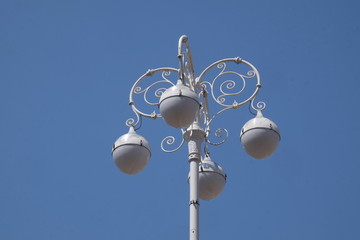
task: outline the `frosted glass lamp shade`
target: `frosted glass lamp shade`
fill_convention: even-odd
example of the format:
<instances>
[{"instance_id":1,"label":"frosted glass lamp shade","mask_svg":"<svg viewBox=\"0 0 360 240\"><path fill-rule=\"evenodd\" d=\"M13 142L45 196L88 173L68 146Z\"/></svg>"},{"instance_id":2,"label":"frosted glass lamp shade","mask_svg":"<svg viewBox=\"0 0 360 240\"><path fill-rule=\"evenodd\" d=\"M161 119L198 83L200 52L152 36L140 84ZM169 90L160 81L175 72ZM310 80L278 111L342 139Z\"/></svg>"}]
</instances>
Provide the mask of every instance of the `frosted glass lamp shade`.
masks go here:
<instances>
[{"instance_id":1,"label":"frosted glass lamp shade","mask_svg":"<svg viewBox=\"0 0 360 240\"><path fill-rule=\"evenodd\" d=\"M198 184L199 192L199 198L203 200L211 200L215 198L220 195L220 194L223 190L226 182L226 175L223 169L216 163L212 161L211 161L210 157L206 156L199 166L199 186Z\"/></svg>"},{"instance_id":2,"label":"frosted glass lamp shade","mask_svg":"<svg viewBox=\"0 0 360 240\"><path fill-rule=\"evenodd\" d=\"M244 126L241 131L240 138L242 144L246 152L251 156L257 159L263 159L268 157L272 155L276 149L279 143L280 139L280 134L279 129L276 124L269 119L265 118L259 110L256 117L248 121Z\"/></svg>"},{"instance_id":3,"label":"frosted glass lamp shade","mask_svg":"<svg viewBox=\"0 0 360 240\"><path fill-rule=\"evenodd\" d=\"M148 163L151 155L149 144L145 138L137 134L131 126L129 133L128 133L120 137L115 143L113 147L112 154L113 159L117 167L123 172L127 174L134 174L138 173L144 169Z\"/></svg>"},{"instance_id":4,"label":"frosted glass lamp shade","mask_svg":"<svg viewBox=\"0 0 360 240\"><path fill-rule=\"evenodd\" d=\"M175 128L186 128L190 126L194 121L197 113L200 107L199 99L196 93L188 87L183 85L180 80L176 85L166 90L161 96L159 103L159 108L161 115L166 123L171 126Z\"/></svg>"}]
</instances>

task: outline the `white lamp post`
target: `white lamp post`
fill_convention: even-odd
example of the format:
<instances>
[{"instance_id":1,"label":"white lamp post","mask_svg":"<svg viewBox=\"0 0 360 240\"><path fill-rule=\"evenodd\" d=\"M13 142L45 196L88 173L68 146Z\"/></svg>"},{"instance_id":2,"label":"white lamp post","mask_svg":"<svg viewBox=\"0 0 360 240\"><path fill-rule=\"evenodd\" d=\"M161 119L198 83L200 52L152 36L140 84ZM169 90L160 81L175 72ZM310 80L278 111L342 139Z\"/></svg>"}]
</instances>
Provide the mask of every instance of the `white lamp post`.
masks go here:
<instances>
[{"instance_id":1,"label":"white lamp post","mask_svg":"<svg viewBox=\"0 0 360 240\"><path fill-rule=\"evenodd\" d=\"M135 174L143 170L148 163L151 154L149 144L146 139L135 132L141 125L141 118L146 117L154 119L163 118L168 125L181 130L182 140L179 146L172 150L165 150L164 144L172 145L175 138L171 136L165 137L161 143L162 150L166 152L176 152L183 144L185 140L188 144L188 159L190 166L189 176L190 198L190 240L199 240L199 199L208 200L216 198L222 191L226 182L226 174L221 167L210 159L208 145L220 145L226 141L228 134L227 130L222 128L215 132L216 137L223 138L219 143L214 143L209 139L211 122L225 110L236 109L248 103L257 113L256 117L250 120L245 124L240 133L240 139L246 152L251 156L258 159L268 158L275 150L280 140L279 130L276 124L262 115L262 111L266 106L264 102L260 102L254 107L254 100L261 87L260 76L256 68L248 62L238 57L220 60L210 65L197 78L195 75L192 58L187 36L181 36L178 45L178 56L180 63L180 68L161 68L149 70L136 81L130 92L129 103L136 116L136 119L131 118L127 120L126 125L130 128L128 133L120 137L114 144L112 150L112 155L116 165L123 172L129 174ZM143 112L135 105L134 95L142 95L146 104L156 109L150 113ZM209 100L213 100L221 109L215 114L210 116L209 105ZM149 92L155 89L156 102L149 100ZM248 83L252 83L254 87L253 91L244 92ZM178 77L176 81L168 80L174 71ZM160 80L153 81L154 74L160 74ZM228 70L230 63L239 69L235 70ZM240 73L240 67L247 67L247 72ZM205 142L205 150L202 154L201 147ZM229 76L236 79L231 81ZM146 87L141 86L146 82ZM246 93L250 96L243 97ZM170 86L165 89L164 85ZM215 74L210 73L215 70Z\"/></svg>"}]
</instances>

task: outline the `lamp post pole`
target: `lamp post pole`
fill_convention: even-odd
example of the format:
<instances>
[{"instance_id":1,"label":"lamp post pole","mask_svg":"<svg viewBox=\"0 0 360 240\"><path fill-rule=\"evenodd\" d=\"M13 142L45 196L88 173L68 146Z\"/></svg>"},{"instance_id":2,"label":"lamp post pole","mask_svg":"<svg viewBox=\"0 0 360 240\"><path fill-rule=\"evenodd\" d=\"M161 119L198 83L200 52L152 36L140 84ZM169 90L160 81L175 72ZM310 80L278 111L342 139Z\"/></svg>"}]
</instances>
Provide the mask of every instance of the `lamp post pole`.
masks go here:
<instances>
[{"instance_id":1,"label":"lamp post pole","mask_svg":"<svg viewBox=\"0 0 360 240\"><path fill-rule=\"evenodd\" d=\"M188 145L188 158L190 169L189 173L190 217L189 222L190 240L199 240L199 198L203 200L212 200L220 194L226 182L226 175L223 169L215 162L210 159L208 145L218 146L226 141L228 134L226 129L222 128L215 130L215 136L221 139L217 142L210 141L211 124L220 114L227 110L236 109L246 104L250 104L253 109L257 111L256 117L248 121L241 130L240 139L245 151L254 158L261 159L268 157L274 152L280 140L279 130L276 124L262 115L262 111L266 106L264 102L259 102L254 106L254 100L261 87L260 76L257 70L253 65L238 57L225 59L216 62L207 67L199 76L195 77L193 62L187 36L183 35L179 38L178 51L178 56L180 63L180 68L161 68L149 70L137 80L130 91L129 103L137 119L130 118L125 122L130 131L117 139L112 148L112 155L116 165L123 172L129 174L135 174L143 170L148 163L151 154L149 142L135 131L142 126L142 117L154 119L163 118L168 125L181 131L182 141L176 149L168 150L164 145L173 145L176 139L172 136L165 137L161 143L162 150L166 152L176 152L186 141ZM140 109L135 103L135 96L143 96L144 103L156 109L149 113ZM232 64L236 66L243 65L249 68L246 73L241 73L237 70L229 70L227 64ZM221 107L216 114L210 116L209 105L210 99ZM255 87L248 97L236 99L244 94L247 83L253 83ZM169 78L174 71L178 76L176 84ZM149 94L153 90L157 101L149 100ZM160 75L160 80L152 81L145 81L156 75ZM219 71L212 75L208 73L214 69ZM205 152L201 151L203 143L205 143ZM233 77L237 80L232 80L228 78ZM171 87L162 87L169 84Z\"/></svg>"},{"instance_id":2,"label":"lamp post pole","mask_svg":"<svg viewBox=\"0 0 360 240\"><path fill-rule=\"evenodd\" d=\"M205 132L201 129L197 123L194 123L188 130L185 134L184 137L188 144L188 152L189 150L188 159L190 167L189 178L189 187L190 199L189 203L190 209L190 240L199 240L199 206L198 191L199 173L198 168L199 170L199 165L201 161L201 145L205 138Z\"/></svg>"}]
</instances>

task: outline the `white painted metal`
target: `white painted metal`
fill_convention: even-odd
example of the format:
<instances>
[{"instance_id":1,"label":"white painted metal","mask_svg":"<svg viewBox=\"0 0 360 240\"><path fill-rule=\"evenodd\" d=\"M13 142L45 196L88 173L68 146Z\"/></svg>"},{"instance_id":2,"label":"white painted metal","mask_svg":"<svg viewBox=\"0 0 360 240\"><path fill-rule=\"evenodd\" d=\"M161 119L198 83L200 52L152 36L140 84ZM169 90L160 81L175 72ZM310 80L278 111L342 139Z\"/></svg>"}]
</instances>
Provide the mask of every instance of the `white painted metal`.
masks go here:
<instances>
[{"instance_id":1,"label":"white painted metal","mask_svg":"<svg viewBox=\"0 0 360 240\"><path fill-rule=\"evenodd\" d=\"M269 119L264 117L260 110L258 109L256 117L248 121L244 126L241 131L240 135L240 139L246 152L251 156L257 159L263 159L268 157L273 154L273 153L277 147L280 140L280 132L278 126L274 122Z\"/></svg>"},{"instance_id":2,"label":"white painted metal","mask_svg":"<svg viewBox=\"0 0 360 240\"><path fill-rule=\"evenodd\" d=\"M148 105L153 106L158 106L158 102L153 102L149 101L147 97L149 90L155 88L159 84L169 84L172 86L176 85L171 81L169 80L169 76L171 76L171 73L174 72L178 73L179 71L178 69L170 68L159 68L155 69L149 70L144 74L135 82L130 91L129 98L129 104L131 107L137 118L136 120L131 118L126 121L126 125L135 127L135 126L139 125L140 121L140 116L142 116L150 118L155 119L162 116L156 112L157 108L155 108L151 113L147 113L138 109L135 105L134 95L143 95L144 102ZM149 84L144 86L139 85L145 81L143 80L150 78L157 73L161 73L161 80L153 82ZM155 91L155 97L160 97L165 90L164 88L160 88Z\"/></svg>"},{"instance_id":3,"label":"white painted metal","mask_svg":"<svg viewBox=\"0 0 360 240\"><path fill-rule=\"evenodd\" d=\"M190 240L199 240L199 207L198 190L199 174L198 170L201 159L201 145L205 138L205 133L203 129L199 126L197 122L194 122L186 131L184 134L184 138L188 143L188 159L190 166L189 181L190 191L190 203L189 201L190 211L189 225L190 229Z\"/></svg>"},{"instance_id":4,"label":"white painted metal","mask_svg":"<svg viewBox=\"0 0 360 240\"><path fill-rule=\"evenodd\" d=\"M209 138L211 123L223 112L232 109L236 109L250 102L253 109L260 111L265 108L265 103L260 102L254 107L254 100L261 88L260 75L256 68L248 62L238 57L223 59L212 64L208 67L196 78L193 62L187 35L179 38L178 47L179 69L171 68L161 68L149 70L134 83L129 96L129 104L137 117L126 120L126 125L130 127L130 131L116 141L113 150L113 157L119 168L123 171L132 174L142 170L145 166L150 156L150 149L145 139L135 133L134 128L141 128L141 117L156 119L162 117L169 125L181 130L182 140L178 146L171 150L165 148L163 144L172 145L176 142L173 136L166 136L161 143L162 150L166 152L174 152L181 148L185 140L188 144L188 159L190 167L189 177L190 195L190 240L199 240L199 167L202 155L201 146L203 142L215 145L220 145L226 141L228 133L224 127L214 131L215 135L220 141L213 143ZM269 120L256 118L245 125L241 134L241 140L247 152L256 158L262 158L264 155L258 155L259 152L268 156L276 147L280 138L277 126ZM208 196L204 196L204 199L210 199L217 196L222 190L226 176L221 167L210 161L208 175L204 174L204 185L209 184L217 185ZM134 100L134 95L142 95L145 103L154 109L150 112L138 109ZM263 137L269 142L274 141L269 149L257 149L258 142L263 141ZM122 160L127 164L135 162L139 162L141 166L134 167L136 170L125 170L122 166ZM209 99L222 108L212 116L209 107ZM247 83L251 83L255 85L254 91L248 91L249 96L244 97ZM150 100L149 94L152 90L159 101ZM178 84L170 79L174 73L178 74ZM248 70L240 74L240 64ZM239 70L231 70L230 65L238 66ZM272 123L270 128L260 125ZM219 73L210 74L214 70ZM157 74L161 77L152 77ZM213 174L217 175L214 179ZM130 134L131 136L123 137Z\"/></svg>"}]
</instances>

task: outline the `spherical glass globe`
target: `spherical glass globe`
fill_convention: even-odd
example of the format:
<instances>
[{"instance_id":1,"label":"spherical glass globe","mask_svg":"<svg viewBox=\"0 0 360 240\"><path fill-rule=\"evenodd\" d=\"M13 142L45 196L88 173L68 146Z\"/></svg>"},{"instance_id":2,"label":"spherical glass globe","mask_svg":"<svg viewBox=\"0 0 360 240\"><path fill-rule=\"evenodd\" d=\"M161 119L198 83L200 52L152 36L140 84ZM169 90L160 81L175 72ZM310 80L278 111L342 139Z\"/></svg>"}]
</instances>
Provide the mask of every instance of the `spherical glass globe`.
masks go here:
<instances>
[{"instance_id":1,"label":"spherical glass globe","mask_svg":"<svg viewBox=\"0 0 360 240\"><path fill-rule=\"evenodd\" d=\"M161 96L159 103L159 108L161 115L167 124L175 128L186 128L190 126L194 121L197 113L200 107L199 99L196 93L188 87L183 85L181 81L179 80L176 86L171 87L164 92Z\"/></svg>"},{"instance_id":2,"label":"spherical glass globe","mask_svg":"<svg viewBox=\"0 0 360 240\"><path fill-rule=\"evenodd\" d=\"M259 110L257 116L246 123L242 129L240 135L240 139L243 146L246 152L251 156L257 159L263 159L268 157L272 155L276 149L279 143L280 139L280 134L279 129L275 123L269 119L265 118Z\"/></svg>"},{"instance_id":3,"label":"spherical glass globe","mask_svg":"<svg viewBox=\"0 0 360 240\"><path fill-rule=\"evenodd\" d=\"M211 160L209 156L206 156L202 161L199 166L199 186L198 184L199 192L199 198L203 200L211 200L219 196L223 189L225 185L226 181L226 175L223 169L216 163L212 161Z\"/></svg>"},{"instance_id":4,"label":"spherical glass globe","mask_svg":"<svg viewBox=\"0 0 360 240\"><path fill-rule=\"evenodd\" d=\"M150 148L148 141L143 137L137 134L133 128L134 127L130 127L130 129L128 133L120 137L114 144L112 151L112 156L114 160L117 167L123 172L127 174L134 174L138 173L144 169L148 163L151 155Z\"/></svg>"}]
</instances>

